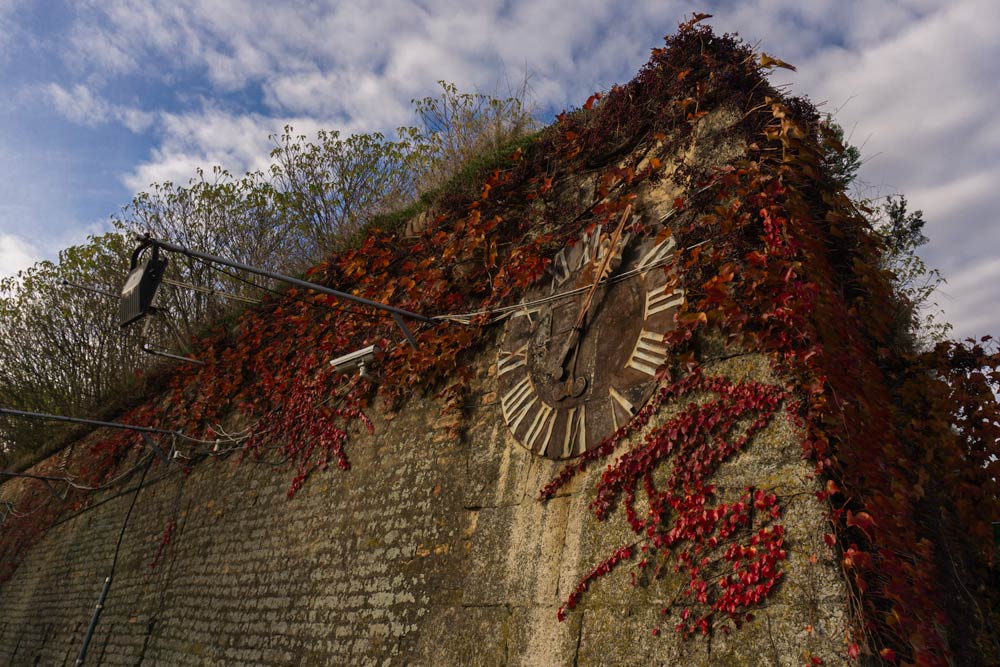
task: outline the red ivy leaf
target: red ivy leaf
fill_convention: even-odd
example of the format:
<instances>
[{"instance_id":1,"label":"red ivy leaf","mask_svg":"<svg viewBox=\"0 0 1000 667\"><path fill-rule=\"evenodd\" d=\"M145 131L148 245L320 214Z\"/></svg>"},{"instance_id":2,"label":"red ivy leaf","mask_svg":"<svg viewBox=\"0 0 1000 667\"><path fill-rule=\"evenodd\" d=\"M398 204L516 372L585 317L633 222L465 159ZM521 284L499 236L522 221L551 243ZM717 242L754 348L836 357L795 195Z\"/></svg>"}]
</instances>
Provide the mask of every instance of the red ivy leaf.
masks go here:
<instances>
[{"instance_id":1,"label":"red ivy leaf","mask_svg":"<svg viewBox=\"0 0 1000 667\"><path fill-rule=\"evenodd\" d=\"M856 514L849 510L848 509L846 522L849 527L858 527L867 537L872 538L870 530L876 525L870 514L863 511Z\"/></svg>"}]
</instances>

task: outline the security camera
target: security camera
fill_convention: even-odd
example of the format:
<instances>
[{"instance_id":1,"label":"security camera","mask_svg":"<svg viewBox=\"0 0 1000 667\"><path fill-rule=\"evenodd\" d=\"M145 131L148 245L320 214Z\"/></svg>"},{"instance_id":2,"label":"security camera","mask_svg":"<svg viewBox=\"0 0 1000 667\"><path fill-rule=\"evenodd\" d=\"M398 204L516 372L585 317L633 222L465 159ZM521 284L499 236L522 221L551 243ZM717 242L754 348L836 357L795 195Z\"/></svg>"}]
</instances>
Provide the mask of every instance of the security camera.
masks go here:
<instances>
[{"instance_id":1,"label":"security camera","mask_svg":"<svg viewBox=\"0 0 1000 667\"><path fill-rule=\"evenodd\" d=\"M335 371L339 373L348 373L358 368L361 377L369 377L367 370L367 365L373 361L376 354L382 351L377 345L372 345L365 348L355 351L334 359L329 362Z\"/></svg>"}]
</instances>

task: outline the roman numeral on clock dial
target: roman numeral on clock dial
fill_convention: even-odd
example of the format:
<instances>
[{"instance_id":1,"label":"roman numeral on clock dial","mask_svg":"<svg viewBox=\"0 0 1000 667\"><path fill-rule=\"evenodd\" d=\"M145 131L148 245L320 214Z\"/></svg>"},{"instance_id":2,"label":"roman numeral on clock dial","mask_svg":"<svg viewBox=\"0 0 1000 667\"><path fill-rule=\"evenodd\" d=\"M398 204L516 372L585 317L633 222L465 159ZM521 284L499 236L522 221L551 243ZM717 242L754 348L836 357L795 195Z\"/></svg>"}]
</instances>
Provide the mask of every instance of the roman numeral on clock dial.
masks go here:
<instances>
[{"instance_id":1,"label":"roman numeral on clock dial","mask_svg":"<svg viewBox=\"0 0 1000 667\"><path fill-rule=\"evenodd\" d=\"M663 262L672 254L676 244L672 236L664 241L655 245L640 258L637 268L643 276L652 268Z\"/></svg>"},{"instance_id":2,"label":"roman numeral on clock dial","mask_svg":"<svg viewBox=\"0 0 1000 667\"><path fill-rule=\"evenodd\" d=\"M526 343L519 348L513 351L507 351L501 350L498 355L497 372L498 377L510 372L527 364L527 360L528 344Z\"/></svg>"},{"instance_id":3,"label":"roman numeral on clock dial","mask_svg":"<svg viewBox=\"0 0 1000 667\"><path fill-rule=\"evenodd\" d=\"M626 366L655 378L657 368L666 361L667 348L663 340L664 334L653 331L641 330Z\"/></svg>"},{"instance_id":4,"label":"roman numeral on clock dial","mask_svg":"<svg viewBox=\"0 0 1000 667\"><path fill-rule=\"evenodd\" d=\"M550 294L556 293L569 279L572 275L573 270L570 266L567 256L567 251L563 250L556 255L548 269L549 273L553 276L550 290Z\"/></svg>"},{"instance_id":5,"label":"roman numeral on clock dial","mask_svg":"<svg viewBox=\"0 0 1000 667\"><path fill-rule=\"evenodd\" d=\"M536 400L530 378L526 373L523 378L509 389L501 398L501 406L504 418L513 432L530 403Z\"/></svg>"},{"instance_id":6,"label":"roman numeral on clock dial","mask_svg":"<svg viewBox=\"0 0 1000 667\"><path fill-rule=\"evenodd\" d=\"M536 454L556 458L567 458L581 454L587 450L586 405L580 404L565 410L557 409L543 401L536 395L530 376L518 361L506 362L516 365L517 373L524 373L523 377L510 386L501 398L502 413L508 428L521 444ZM518 359L522 350L502 354L506 360ZM510 367L497 373L512 372ZM556 451L548 451L552 442Z\"/></svg>"},{"instance_id":7,"label":"roman numeral on clock dial","mask_svg":"<svg viewBox=\"0 0 1000 667\"><path fill-rule=\"evenodd\" d=\"M609 389L609 397L611 404L610 409L615 430L629 422L636 412L636 408L628 399L612 386ZM618 418L621 412L621 419Z\"/></svg>"},{"instance_id":8,"label":"roman numeral on clock dial","mask_svg":"<svg viewBox=\"0 0 1000 667\"><path fill-rule=\"evenodd\" d=\"M568 458L579 455L585 452L587 448L586 409L586 404L582 403L567 410L564 436L562 446L561 458Z\"/></svg>"},{"instance_id":9,"label":"roman numeral on clock dial","mask_svg":"<svg viewBox=\"0 0 1000 667\"><path fill-rule=\"evenodd\" d=\"M546 451L555 421L553 408L543 403L539 403L538 409L530 420L524 420L530 424L522 442L532 451L540 455L544 455Z\"/></svg>"},{"instance_id":10,"label":"roman numeral on clock dial","mask_svg":"<svg viewBox=\"0 0 1000 667\"><path fill-rule=\"evenodd\" d=\"M652 288L646 293L644 315L644 319L648 319L650 316L670 309L679 307L684 302L684 295L683 290L677 289L669 292L662 286Z\"/></svg>"},{"instance_id":11,"label":"roman numeral on clock dial","mask_svg":"<svg viewBox=\"0 0 1000 667\"><path fill-rule=\"evenodd\" d=\"M527 305L523 305L511 314L511 319L521 318L525 318L529 323L533 324L537 318L541 310L541 306L536 305L532 306Z\"/></svg>"}]
</instances>

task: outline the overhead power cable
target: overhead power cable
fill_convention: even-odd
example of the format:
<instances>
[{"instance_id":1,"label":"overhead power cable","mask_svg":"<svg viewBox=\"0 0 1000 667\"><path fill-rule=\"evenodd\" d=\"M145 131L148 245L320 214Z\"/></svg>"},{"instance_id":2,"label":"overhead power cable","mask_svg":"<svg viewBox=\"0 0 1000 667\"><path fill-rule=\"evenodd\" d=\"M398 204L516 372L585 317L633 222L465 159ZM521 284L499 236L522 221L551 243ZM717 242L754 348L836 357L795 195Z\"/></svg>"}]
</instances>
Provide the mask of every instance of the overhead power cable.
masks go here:
<instances>
[{"instance_id":1,"label":"overhead power cable","mask_svg":"<svg viewBox=\"0 0 1000 667\"><path fill-rule=\"evenodd\" d=\"M434 320L445 321L452 321L463 324L470 324L475 317L494 315L486 324L491 324L501 321L526 308L549 303L572 297L590 290L594 284L589 284L542 298L494 308L455 314L448 314L433 316ZM625 281L634 276L651 269L669 265L673 262L676 251L663 259L648 265L642 269L636 268L600 281L601 283L612 284ZM686 250L691 250L710 241L706 240L687 247Z\"/></svg>"},{"instance_id":2,"label":"overhead power cable","mask_svg":"<svg viewBox=\"0 0 1000 667\"><path fill-rule=\"evenodd\" d=\"M167 278L163 278L162 282L175 287L179 287L227 299L240 301L248 303L259 304L260 301L252 298L220 291L210 288L196 285ZM115 299L119 299L120 295L99 287L80 284L66 279L61 279L60 284Z\"/></svg>"},{"instance_id":3,"label":"overhead power cable","mask_svg":"<svg viewBox=\"0 0 1000 667\"><path fill-rule=\"evenodd\" d=\"M474 318L483 316L494 315L486 324L493 324L503 320L526 307L539 305L571 297L591 289L593 284L572 290L530 301L495 308L456 314L443 314L432 317L436 321L451 321L462 324L471 324ZM638 269L633 269L608 279L607 277L599 282L615 283L625 280L642 272ZM651 264L644 270L660 267L672 263L676 255L676 251L659 261ZM663 224L679 213L682 209L674 208L659 218L658 224ZM713 181L696 190L692 196L697 196L716 186L717 182ZM705 240L687 247L686 250L691 250L709 241Z\"/></svg>"},{"instance_id":4,"label":"overhead power cable","mask_svg":"<svg viewBox=\"0 0 1000 667\"><path fill-rule=\"evenodd\" d=\"M75 663L76 667L80 667L84 664L89 646L92 639L108 596L116 569L120 551L129 521L148 472L152 464L153 457L150 457L145 466L141 477L123 521L116 544L109 573L106 578L87 631L84 638L82 646Z\"/></svg>"},{"instance_id":5,"label":"overhead power cable","mask_svg":"<svg viewBox=\"0 0 1000 667\"><path fill-rule=\"evenodd\" d=\"M220 291L214 289L174 280L167 278L163 278L162 283L199 292L232 300L255 304L259 304L260 300L252 298Z\"/></svg>"},{"instance_id":6,"label":"overhead power cable","mask_svg":"<svg viewBox=\"0 0 1000 667\"><path fill-rule=\"evenodd\" d=\"M42 420L84 424L121 430L126 430L149 434L157 434L174 436L189 442L204 444L212 444L228 440L222 439L209 440L196 438L180 431L112 422L83 418L26 411L9 408L0 407L0 415L7 415L17 417Z\"/></svg>"},{"instance_id":7,"label":"overhead power cable","mask_svg":"<svg viewBox=\"0 0 1000 667\"><path fill-rule=\"evenodd\" d=\"M372 319L382 319L377 314L356 309L345 306L332 306L328 304L315 302L295 296L273 288L258 284L235 273L227 270L211 262L197 257L193 258L211 269L221 273L233 279L253 287L273 294L284 298L288 298L303 303L312 307L320 308L334 312L355 314Z\"/></svg>"},{"instance_id":8,"label":"overhead power cable","mask_svg":"<svg viewBox=\"0 0 1000 667\"><path fill-rule=\"evenodd\" d=\"M336 290L326 286L270 271L166 242L146 234L138 236L139 244L132 254L130 281L134 279L138 287L142 286L144 280L159 280L151 277L149 264L138 266L138 259L144 249L152 247L154 262L160 250L178 253L188 257L228 267L290 284L300 288L329 295L339 299L353 302L389 313L408 341L413 347L417 347L416 341L407 327L406 320L429 323L435 322L430 317L353 294ZM139 309L131 306L123 312L128 316L122 319L123 326L144 315L149 304L143 304L139 298Z\"/></svg>"}]
</instances>

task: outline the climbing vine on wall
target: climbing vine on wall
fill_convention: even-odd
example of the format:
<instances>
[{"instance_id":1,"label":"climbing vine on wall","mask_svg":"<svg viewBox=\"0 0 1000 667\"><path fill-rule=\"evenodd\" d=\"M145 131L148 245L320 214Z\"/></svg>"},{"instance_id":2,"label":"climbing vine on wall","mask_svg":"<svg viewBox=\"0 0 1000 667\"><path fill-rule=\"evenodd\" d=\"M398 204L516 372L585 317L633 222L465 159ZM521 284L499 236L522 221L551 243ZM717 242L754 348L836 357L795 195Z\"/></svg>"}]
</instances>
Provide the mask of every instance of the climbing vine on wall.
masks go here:
<instances>
[{"instance_id":1,"label":"climbing vine on wall","mask_svg":"<svg viewBox=\"0 0 1000 667\"><path fill-rule=\"evenodd\" d=\"M433 324L414 326L416 349L403 342L395 324L376 311L292 289L216 328L192 345L203 366L176 371L166 395L119 417L122 422L180 430L196 439L177 443L187 465L229 452L292 467L289 496L330 463L347 471L351 431L372 428L364 412L374 399L394 410L416 392L438 394L448 410L459 410L472 375L469 362L491 337L490 310L512 302L545 272L550 257L585 230L609 223L634 199L636 188L669 178L692 193L677 206L675 271L682 279L687 300L668 339L676 363L662 370L660 390L634 421L559 475L541 492L544 498L587 467L611 461L599 478L591 511L603 519L619 504L637 539L617 549L585 576L559 613L569 613L596 579L628 560L639 574L667 566L685 575L676 628L684 636L739 625L779 584L786 555L779 497L752 487L723 497L710 475L774 419L790 418L803 432L803 451L821 481L816 501L829 510L829 541L852 586L858 637L844 647L848 658L867 652L895 664L942 665L975 653L981 633L957 632L948 622L986 629L985 612L957 584L987 581L989 523L1000 519L995 481L998 471L998 409L993 391L1000 382L1000 358L990 340L948 343L924 354L893 347L893 314L899 300L879 262L880 248L862 213L824 169L837 146L807 101L782 97L767 85L764 69L785 64L700 25L699 15L666 40L632 82L588 99L582 108L565 114L500 167L483 174L475 195L450 192L440 198L413 236L374 230L358 249L338 253L309 271L309 279L420 313L443 316ZM0 544L0 581L9 576L23 551L55 517L87 502L87 495L72 491L65 504L22 479L17 513L7 512ZM784 386L709 377L701 370L702 343L709 335L769 356ZM133 464L143 447L133 436L94 434L87 453L74 458L73 480L99 486ZM717 108L736 112L727 136L745 142L744 157L713 169L675 158L692 152L702 120ZM379 386L333 373L326 360L373 343L382 349ZM560 184L590 177L595 184L592 198L574 196ZM667 400L686 406L668 419L659 412ZM626 437L642 431L642 438L622 453Z\"/></svg>"},{"instance_id":2,"label":"climbing vine on wall","mask_svg":"<svg viewBox=\"0 0 1000 667\"><path fill-rule=\"evenodd\" d=\"M720 464L740 451L767 424L786 395L780 387L749 381L734 383L719 377L705 378L697 368L678 381L666 383L635 420L565 470L542 490L542 498L549 498L573 476L595 462L608 457L623 437L643 428L667 400L684 400L696 395L712 397L699 403L692 402L676 416L650 429L641 444L627 451L601 474L591 509L600 520L606 518L617 500L622 499L628 524L640 540L618 549L583 578L558 613L562 620L595 579L608 573L621 562L639 555L638 569L670 567L688 575L688 583L679 596L708 607L708 612L692 615L691 607L685 607L675 630L682 634L709 633L717 614L740 624L749 610L765 599L783 575L779 564L787 557L783 545L783 526L772 522L780 517L780 507L775 494L750 488L732 502L714 502L716 489L709 480ZM659 466L670 460L674 464L661 489L654 478ZM638 512L636 495L644 494L644 512ZM749 532L747 543L736 538Z\"/></svg>"}]
</instances>

